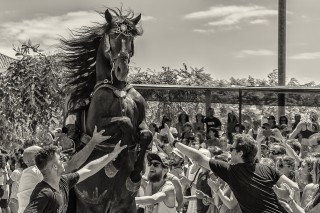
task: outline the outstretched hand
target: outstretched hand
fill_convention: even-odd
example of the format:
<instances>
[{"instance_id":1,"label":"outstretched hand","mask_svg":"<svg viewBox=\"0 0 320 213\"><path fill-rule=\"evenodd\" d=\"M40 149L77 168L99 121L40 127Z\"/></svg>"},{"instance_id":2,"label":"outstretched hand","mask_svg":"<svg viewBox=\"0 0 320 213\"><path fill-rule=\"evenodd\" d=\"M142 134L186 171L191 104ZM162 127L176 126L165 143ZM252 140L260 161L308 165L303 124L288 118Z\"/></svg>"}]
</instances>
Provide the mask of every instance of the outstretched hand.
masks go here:
<instances>
[{"instance_id":1,"label":"outstretched hand","mask_svg":"<svg viewBox=\"0 0 320 213\"><path fill-rule=\"evenodd\" d=\"M206 196L205 195L201 190L197 190L196 189L195 194L198 199L202 199Z\"/></svg>"},{"instance_id":2,"label":"outstretched hand","mask_svg":"<svg viewBox=\"0 0 320 213\"><path fill-rule=\"evenodd\" d=\"M287 184L283 183L279 188L277 185L275 185L272 187L274 191L278 198L286 201L289 199L293 199L293 192Z\"/></svg>"},{"instance_id":3,"label":"outstretched hand","mask_svg":"<svg viewBox=\"0 0 320 213\"><path fill-rule=\"evenodd\" d=\"M112 150L112 155L113 153L116 157L119 153L122 153L120 152L128 146L126 145L121 146L121 141L119 141L116 145L113 151Z\"/></svg>"},{"instance_id":4,"label":"outstretched hand","mask_svg":"<svg viewBox=\"0 0 320 213\"><path fill-rule=\"evenodd\" d=\"M98 144L110 138L112 136L105 136L102 134L106 131L104 130L99 131L101 132L97 132L97 127L95 124L93 135L91 140L92 140L96 143Z\"/></svg>"}]
</instances>

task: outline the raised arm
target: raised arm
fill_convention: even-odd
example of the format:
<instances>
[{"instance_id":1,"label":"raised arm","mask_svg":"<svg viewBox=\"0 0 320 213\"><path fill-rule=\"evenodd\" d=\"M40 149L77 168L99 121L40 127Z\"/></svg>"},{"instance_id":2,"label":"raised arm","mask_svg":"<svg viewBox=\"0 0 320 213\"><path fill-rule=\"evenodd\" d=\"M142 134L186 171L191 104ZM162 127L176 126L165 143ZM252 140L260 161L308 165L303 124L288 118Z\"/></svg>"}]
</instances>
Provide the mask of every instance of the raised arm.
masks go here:
<instances>
[{"instance_id":1,"label":"raised arm","mask_svg":"<svg viewBox=\"0 0 320 213\"><path fill-rule=\"evenodd\" d=\"M110 136L105 136L101 135L106 131L104 130L99 131L101 132L97 132L97 126L95 126L92 138L86 146L72 157L69 161L65 163L65 173L69 173L76 170L85 162L92 152L96 145L110 138Z\"/></svg>"},{"instance_id":2,"label":"raised arm","mask_svg":"<svg viewBox=\"0 0 320 213\"><path fill-rule=\"evenodd\" d=\"M121 151L127 147L127 145L121 146L120 145L121 141L117 143L117 144L112 152L97 159L93 161L92 161L86 165L78 171L76 172L78 173L80 177L78 183L82 181L96 173L100 170L110 162L116 158Z\"/></svg>"},{"instance_id":3,"label":"raised arm","mask_svg":"<svg viewBox=\"0 0 320 213\"><path fill-rule=\"evenodd\" d=\"M299 134L302 129L302 127L304 123L305 122L299 122L295 129L294 130L290 135L288 139L295 139L295 137Z\"/></svg>"},{"instance_id":4,"label":"raised arm","mask_svg":"<svg viewBox=\"0 0 320 213\"><path fill-rule=\"evenodd\" d=\"M167 185L166 187L165 185L161 191L154 194L150 196L146 196L138 197L135 198L136 204L141 205L145 205L143 206L149 205L153 205L163 201L167 199L169 198L167 197L175 197L175 193L174 186L172 185Z\"/></svg>"},{"instance_id":5,"label":"raised arm","mask_svg":"<svg viewBox=\"0 0 320 213\"><path fill-rule=\"evenodd\" d=\"M211 169L209 165L209 160L211 159L202 154L197 150L187 146L179 142L178 141L175 145L176 149L177 148L188 157L190 158L199 164L200 166L205 168L211 171Z\"/></svg>"}]
</instances>

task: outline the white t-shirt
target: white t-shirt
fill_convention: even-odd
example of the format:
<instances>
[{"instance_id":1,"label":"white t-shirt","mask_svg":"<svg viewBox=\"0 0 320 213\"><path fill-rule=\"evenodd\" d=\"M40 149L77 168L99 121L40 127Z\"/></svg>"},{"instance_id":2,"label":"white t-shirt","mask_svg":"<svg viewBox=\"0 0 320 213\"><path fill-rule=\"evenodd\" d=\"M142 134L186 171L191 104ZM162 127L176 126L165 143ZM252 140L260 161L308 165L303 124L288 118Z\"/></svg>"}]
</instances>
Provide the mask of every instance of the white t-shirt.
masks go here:
<instances>
[{"instance_id":1,"label":"white t-shirt","mask_svg":"<svg viewBox=\"0 0 320 213\"><path fill-rule=\"evenodd\" d=\"M11 193L11 198L18 199L17 194L20 180L22 173L22 168L17 168L19 169L16 169L12 172L11 177L10 177L13 182L12 184Z\"/></svg>"},{"instance_id":2,"label":"white t-shirt","mask_svg":"<svg viewBox=\"0 0 320 213\"><path fill-rule=\"evenodd\" d=\"M24 170L23 171L21 176L17 194L19 206L18 213L23 213L26 207L29 203L31 194L37 184L43 180L43 177L39 169L34 165L34 166L29 167Z\"/></svg>"}]
</instances>

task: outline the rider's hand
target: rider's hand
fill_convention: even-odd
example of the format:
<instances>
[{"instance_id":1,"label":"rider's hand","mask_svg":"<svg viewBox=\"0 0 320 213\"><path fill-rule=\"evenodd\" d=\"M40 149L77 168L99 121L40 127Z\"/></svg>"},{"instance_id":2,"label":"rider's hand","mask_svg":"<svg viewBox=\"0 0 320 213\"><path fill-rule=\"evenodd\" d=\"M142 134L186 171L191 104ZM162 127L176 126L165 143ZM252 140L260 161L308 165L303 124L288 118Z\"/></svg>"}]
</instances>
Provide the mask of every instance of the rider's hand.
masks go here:
<instances>
[{"instance_id":1,"label":"rider's hand","mask_svg":"<svg viewBox=\"0 0 320 213\"><path fill-rule=\"evenodd\" d=\"M110 138L112 136L105 136L102 134L106 131L104 130L99 131L101 132L97 132L97 126L95 126L94 129L93 135L91 139L94 143L98 144Z\"/></svg>"}]
</instances>

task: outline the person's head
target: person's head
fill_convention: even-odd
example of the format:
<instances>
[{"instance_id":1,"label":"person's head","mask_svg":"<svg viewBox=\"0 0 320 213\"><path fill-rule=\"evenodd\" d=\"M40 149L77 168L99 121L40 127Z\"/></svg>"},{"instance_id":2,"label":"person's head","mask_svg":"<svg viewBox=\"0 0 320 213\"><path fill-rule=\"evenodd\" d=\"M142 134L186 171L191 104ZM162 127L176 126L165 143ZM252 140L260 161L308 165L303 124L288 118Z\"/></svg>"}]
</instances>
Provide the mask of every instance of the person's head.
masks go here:
<instances>
[{"instance_id":1,"label":"person's head","mask_svg":"<svg viewBox=\"0 0 320 213\"><path fill-rule=\"evenodd\" d=\"M204 121L204 115L203 117L202 113L197 113L195 117L196 122L198 122L201 123L199 122L203 123Z\"/></svg>"},{"instance_id":2,"label":"person's head","mask_svg":"<svg viewBox=\"0 0 320 213\"><path fill-rule=\"evenodd\" d=\"M38 152L35 157L35 161L36 165L41 172L44 176L54 174L60 177L65 170L64 167L63 163L61 159L60 152L59 148L56 146L46 146L41 149Z\"/></svg>"},{"instance_id":3,"label":"person's head","mask_svg":"<svg viewBox=\"0 0 320 213\"><path fill-rule=\"evenodd\" d=\"M198 132L198 133L195 134L194 139L194 140L200 144L202 144L204 142L204 138L203 134L202 134Z\"/></svg>"},{"instance_id":4,"label":"person's head","mask_svg":"<svg viewBox=\"0 0 320 213\"><path fill-rule=\"evenodd\" d=\"M220 146L223 151L226 151L228 143L228 138L226 136L222 136L220 139Z\"/></svg>"},{"instance_id":5,"label":"person's head","mask_svg":"<svg viewBox=\"0 0 320 213\"><path fill-rule=\"evenodd\" d=\"M308 156L302 160L298 171L299 173L299 179L303 182L307 183L311 183L313 182L311 172L313 168L313 165L316 160L316 158L309 156Z\"/></svg>"},{"instance_id":6,"label":"person's head","mask_svg":"<svg viewBox=\"0 0 320 213\"><path fill-rule=\"evenodd\" d=\"M311 122L317 122L318 120L318 113L316 111L312 110L310 113L310 118Z\"/></svg>"},{"instance_id":7,"label":"person's head","mask_svg":"<svg viewBox=\"0 0 320 213\"><path fill-rule=\"evenodd\" d=\"M170 156L170 162L171 166L175 167L180 166L182 166L184 162L185 156L181 151L176 148L173 148L173 149Z\"/></svg>"},{"instance_id":8,"label":"person's head","mask_svg":"<svg viewBox=\"0 0 320 213\"><path fill-rule=\"evenodd\" d=\"M163 116L161 124L161 128L165 128L164 127L166 123L170 128L172 120L172 119L165 115L166 116Z\"/></svg>"},{"instance_id":9,"label":"person's head","mask_svg":"<svg viewBox=\"0 0 320 213\"><path fill-rule=\"evenodd\" d=\"M214 127L210 127L208 131L208 135L207 138L210 139L219 138L219 134L218 129L217 131Z\"/></svg>"},{"instance_id":10,"label":"person's head","mask_svg":"<svg viewBox=\"0 0 320 213\"><path fill-rule=\"evenodd\" d=\"M294 117L294 119L296 123L300 122L301 118L301 115L299 114L295 114Z\"/></svg>"},{"instance_id":11,"label":"person's head","mask_svg":"<svg viewBox=\"0 0 320 213\"><path fill-rule=\"evenodd\" d=\"M311 152L320 153L320 135L317 133L313 135L309 138L309 151Z\"/></svg>"},{"instance_id":12,"label":"person's head","mask_svg":"<svg viewBox=\"0 0 320 213\"><path fill-rule=\"evenodd\" d=\"M26 148L23 153L23 160L28 167L35 165L35 157L37 153L41 148L42 147L36 146L31 146L27 148Z\"/></svg>"},{"instance_id":13,"label":"person's head","mask_svg":"<svg viewBox=\"0 0 320 213\"><path fill-rule=\"evenodd\" d=\"M246 163L250 164L255 162L256 155L258 150L256 142L250 135L246 134L239 134L235 136L234 141L231 148L230 147L231 155L231 162L234 163Z\"/></svg>"},{"instance_id":14,"label":"person's head","mask_svg":"<svg viewBox=\"0 0 320 213\"><path fill-rule=\"evenodd\" d=\"M213 117L215 113L214 109L210 107L209 109L208 107L208 117Z\"/></svg>"},{"instance_id":15,"label":"person's head","mask_svg":"<svg viewBox=\"0 0 320 213\"><path fill-rule=\"evenodd\" d=\"M285 147L278 143L274 143L270 145L269 152L269 158L270 158L276 162L277 158L282 156L286 154L286 150Z\"/></svg>"},{"instance_id":16,"label":"person's head","mask_svg":"<svg viewBox=\"0 0 320 213\"><path fill-rule=\"evenodd\" d=\"M279 125L285 124L288 125L288 118L285 116L280 116L279 119Z\"/></svg>"},{"instance_id":17,"label":"person's head","mask_svg":"<svg viewBox=\"0 0 320 213\"><path fill-rule=\"evenodd\" d=\"M267 157L269 156L269 149L268 145L264 144L261 144L261 153L262 157L266 158Z\"/></svg>"},{"instance_id":18,"label":"person's head","mask_svg":"<svg viewBox=\"0 0 320 213\"><path fill-rule=\"evenodd\" d=\"M284 175L288 177L289 179L293 180L294 178L295 162L294 158L290 157L286 155L283 156L277 159L276 166L277 171L282 175Z\"/></svg>"},{"instance_id":19,"label":"person's head","mask_svg":"<svg viewBox=\"0 0 320 213\"><path fill-rule=\"evenodd\" d=\"M276 126L276 121L275 116L271 115L268 117L268 122L272 129L273 127L274 129L275 124Z\"/></svg>"},{"instance_id":20,"label":"person's head","mask_svg":"<svg viewBox=\"0 0 320 213\"><path fill-rule=\"evenodd\" d=\"M241 124L241 126L238 122L235 126L235 129L236 133L240 133L240 134L245 130L245 126Z\"/></svg>"},{"instance_id":21,"label":"person's head","mask_svg":"<svg viewBox=\"0 0 320 213\"><path fill-rule=\"evenodd\" d=\"M181 123L189 122L189 116L184 109L178 116L178 122Z\"/></svg>"},{"instance_id":22,"label":"person's head","mask_svg":"<svg viewBox=\"0 0 320 213\"><path fill-rule=\"evenodd\" d=\"M148 175L148 180L151 182L159 182L166 178L166 175L168 171L169 165L169 161L167 155L164 153L158 152L160 153L150 153L147 155L148 165L150 168Z\"/></svg>"},{"instance_id":23,"label":"person's head","mask_svg":"<svg viewBox=\"0 0 320 213\"><path fill-rule=\"evenodd\" d=\"M192 129L192 124L189 122L185 122L187 123L184 123L183 127L183 131L186 132L190 132Z\"/></svg>"},{"instance_id":24,"label":"person's head","mask_svg":"<svg viewBox=\"0 0 320 213\"><path fill-rule=\"evenodd\" d=\"M259 128L260 124L261 123L257 120L254 120L253 123L253 128L255 129Z\"/></svg>"}]
</instances>

